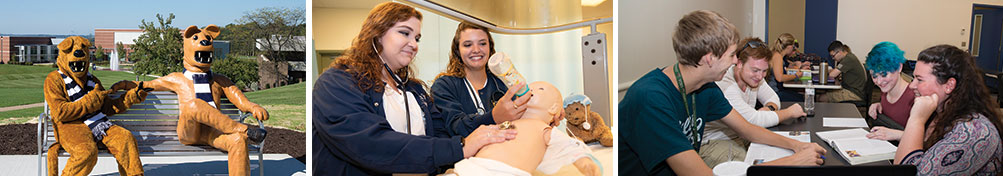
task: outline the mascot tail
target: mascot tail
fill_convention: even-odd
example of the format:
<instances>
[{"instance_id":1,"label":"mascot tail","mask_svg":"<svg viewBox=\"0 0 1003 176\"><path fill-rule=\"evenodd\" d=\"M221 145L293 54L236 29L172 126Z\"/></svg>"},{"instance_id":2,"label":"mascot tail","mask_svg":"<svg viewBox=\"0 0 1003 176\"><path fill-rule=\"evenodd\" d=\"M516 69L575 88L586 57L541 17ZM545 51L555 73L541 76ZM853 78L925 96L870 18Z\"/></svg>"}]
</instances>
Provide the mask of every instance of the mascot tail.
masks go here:
<instances>
[{"instance_id":1,"label":"mascot tail","mask_svg":"<svg viewBox=\"0 0 1003 176\"><path fill-rule=\"evenodd\" d=\"M62 146L58 143L55 143L50 146L48 151L47 154L47 165L48 171L47 171L49 176L57 176L58 174L58 156L59 150Z\"/></svg>"}]
</instances>

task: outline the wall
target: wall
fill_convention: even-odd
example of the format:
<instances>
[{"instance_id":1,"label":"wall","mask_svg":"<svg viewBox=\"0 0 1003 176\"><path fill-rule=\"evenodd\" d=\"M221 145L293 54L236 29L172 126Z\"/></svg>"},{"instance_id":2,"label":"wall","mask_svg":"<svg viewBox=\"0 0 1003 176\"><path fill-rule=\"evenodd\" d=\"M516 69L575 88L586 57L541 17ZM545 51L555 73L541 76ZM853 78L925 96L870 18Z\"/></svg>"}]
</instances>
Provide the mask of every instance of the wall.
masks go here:
<instances>
[{"instance_id":1,"label":"wall","mask_svg":"<svg viewBox=\"0 0 1003 176\"><path fill-rule=\"evenodd\" d=\"M928 0L898 0L876 1L855 1L845 0L839 1L837 25L837 38L849 46L853 52L863 61L870 50L875 44L884 41L890 41L895 43L904 51L906 59L915 60L919 52L926 48L940 44L948 44L967 49L970 36L971 15L973 3L1000 5L1003 1L950 1ZM965 42L964 48L960 45Z\"/></svg>"},{"instance_id":2,"label":"wall","mask_svg":"<svg viewBox=\"0 0 1003 176\"><path fill-rule=\"evenodd\" d=\"M804 47L805 38L805 0L769 0L768 7L769 12L768 19L768 36L765 40L771 47L777 40L778 36L784 33L790 33L795 37L802 47ZM799 48L798 51L803 51L803 48Z\"/></svg>"},{"instance_id":3,"label":"wall","mask_svg":"<svg viewBox=\"0 0 1003 176\"><path fill-rule=\"evenodd\" d=\"M546 34L516 35L491 33L495 40L496 51L508 53L519 70L529 81L547 81L562 89L562 93L583 92L583 84L581 58L581 38L588 28L578 29ZM459 22L419 8L424 16L421 29L422 39L418 45L419 51L411 66L416 69L417 77L430 85L434 80L435 76L445 69L447 64L451 41L457 26ZM313 20L314 47L321 53L345 49L350 47L352 39L356 36L360 29L363 21L370 9L344 8L312 8ZM600 25L609 38L613 36L611 27L604 28ZM583 15L582 9L571 9L575 14ZM314 65L314 69L325 69L326 65Z\"/></svg>"},{"instance_id":4,"label":"wall","mask_svg":"<svg viewBox=\"0 0 1003 176\"><path fill-rule=\"evenodd\" d=\"M825 57L829 57L828 46L832 41L836 40L836 31L838 11L837 10L839 0L813 0L805 2L805 11L809 11L813 13L805 13L805 26L804 30L805 34L804 39L801 44L802 50L805 53L810 53Z\"/></svg>"},{"instance_id":5,"label":"wall","mask_svg":"<svg viewBox=\"0 0 1003 176\"><path fill-rule=\"evenodd\" d=\"M313 8L313 16L312 27L314 32L313 37L315 47L318 51L341 50L347 49L351 44L351 42L359 32L364 19L368 16L369 8L363 9L341 8Z\"/></svg>"},{"instance_id":6,"label":"wall","mask_svg":"<svg viewBox=\"0 0 1003 176\"><path fill-rule=\"evenodd\" d=\"M497 52L504 52L509 55L517 69L525 76L528 81L547 81L562 89L562 93L583 92L583 87L581 65L581 46L577 45L581 42L582 30L588 29L578 29L554 33L526 35L501 34L495 33L491 34L495 42L495 48ZM450 45L456 29L459 22L419 8L425 17L422 23L422 40L419 44L419 52L412 64L417 70L418 78L423 80L430 85L434 80L435 76L444 71L449 60Z\"/></svg>"},{"instance_id":7,"label":"wall","mask_svg":"<svg viewBox=\"0 0 1003 176\"><path fill-rule=\"evenodd\" d=\"M671 37L676 25L683 15L693 11L703 9L718 12L736 26L742 36L753 36L755 32L765 27L763 19L756 20L755 9L766 9L764 8L754 8L754 3L766 3L762 1L744 1L710 0L700 1L671 0L667 1L619 1L617 22L619 38L618 49L618 87L625 87L648 72L654 69L669 66L677 62L676 55L673 49ZM622 98L624 91L618 91L620 97Z\"/></svg>"}]
</instances>

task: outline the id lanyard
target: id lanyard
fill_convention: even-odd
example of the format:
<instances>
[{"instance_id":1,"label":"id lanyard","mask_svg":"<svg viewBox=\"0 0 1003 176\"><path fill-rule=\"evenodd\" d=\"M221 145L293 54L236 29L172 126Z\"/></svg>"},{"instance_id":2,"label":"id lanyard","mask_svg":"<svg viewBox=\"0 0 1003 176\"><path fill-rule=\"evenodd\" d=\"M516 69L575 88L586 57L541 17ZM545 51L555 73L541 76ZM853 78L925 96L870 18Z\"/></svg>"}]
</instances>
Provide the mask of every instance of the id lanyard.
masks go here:
<instances>
[{"instance_id":1,"label":"id lanyard","mask_svg":"<svg viewBox=\"0 0 1003 176\"><path fill-rule=\"evenodd\" d=\"M674 72L678 88L681 95L683 97L684 103L690 124L690 135L696 135L697 131L697 126L695 112L695 98L691 94L688 99L685 86L683 79L679 70L679 65L678 63L674 65ZM698 149L698 144L700 144L700 141L694 141L692 144L694 149ZM693 102L688 101L693 99Z\"/></svg>"},{"instance_id":2,"label":"id lanyard","mask_svg":"<svg viewBox=\"0 0 1003 176\"><path fill-rule=\"evenodd\" d=\"M478 92L474 89L469 81L469 80L464 79L466 85L468 89L468 92L477 109L477 115L482 115L485 113L485 109Z\"/></svg>"}]
</instances>

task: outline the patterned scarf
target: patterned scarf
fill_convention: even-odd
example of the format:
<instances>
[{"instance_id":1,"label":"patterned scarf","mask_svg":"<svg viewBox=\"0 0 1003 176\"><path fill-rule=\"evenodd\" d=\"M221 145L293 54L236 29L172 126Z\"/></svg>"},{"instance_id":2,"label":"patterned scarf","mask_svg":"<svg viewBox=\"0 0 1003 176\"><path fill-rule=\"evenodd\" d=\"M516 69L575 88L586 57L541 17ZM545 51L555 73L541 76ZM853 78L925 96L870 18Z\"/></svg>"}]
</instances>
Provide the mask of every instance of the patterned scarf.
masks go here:
<instances>
[{"instance_id":1,"label":"patterned scarf","mask_svg":"<svg viewBox=\"0 0 1003 176\"><path fill-rule=\"evenodd\" d=\"M202 100L206 102L210 105L215 108L217 106L212 95L210 84L212 79L212 73L213 72L209 71L205 73L193 72L188 72L186 69L183 74L189 79L193 81L193 87L197 98Z\"/></svg>"},{"instance_id":2,"label":"patterned scarf","mask_svg":"<svg viewBox=\"0 0 1003 176\"><path fill-rule=\"evenodd\" d=\"M109 121L106 115L99 111L95 111L85 115L80 119L84 119L84 123L90 128L95 139L99 141L103 139L103 137L107 135L106 131L114 124ZM82 87L74 81L71 77L67 76L60 70L58 70L65 84L66 91L71 102L75 102L95 88L95 84L94 80L97 79L89 73L87 73L88 80L86 84Z\"/></svg>"}]
</instances>

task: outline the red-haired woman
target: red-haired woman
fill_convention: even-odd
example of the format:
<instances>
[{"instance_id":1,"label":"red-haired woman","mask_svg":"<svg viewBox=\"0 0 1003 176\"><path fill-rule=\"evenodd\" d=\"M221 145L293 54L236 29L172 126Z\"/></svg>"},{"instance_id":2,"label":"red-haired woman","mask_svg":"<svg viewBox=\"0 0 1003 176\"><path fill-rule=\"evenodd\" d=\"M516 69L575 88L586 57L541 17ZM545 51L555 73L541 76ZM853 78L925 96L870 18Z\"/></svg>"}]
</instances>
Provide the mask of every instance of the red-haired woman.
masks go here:
<instances>
[{"instance_id":1,"label":"red-haired woman","mask_svg":"<svg viewBox=\"0 0 1003 176\"><path fill-rule=\"evenodd\" d=\"M421 81L415 78L409 65L418 51L417 43L421 36L421 13L412 7L397 3L387 2L376 6L365 20L360 32L344 55L336 59L334 63L318 77L313 92L313 171L315 175L382 175L394 173L440 173L441 169L472 155L485 145L504 141L515 137L515 130L501 130L496 126L480 126L467 137L451 136L446 124L447 120L434 105Z\"/></svg>"}]
</instances>

